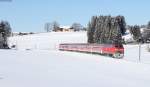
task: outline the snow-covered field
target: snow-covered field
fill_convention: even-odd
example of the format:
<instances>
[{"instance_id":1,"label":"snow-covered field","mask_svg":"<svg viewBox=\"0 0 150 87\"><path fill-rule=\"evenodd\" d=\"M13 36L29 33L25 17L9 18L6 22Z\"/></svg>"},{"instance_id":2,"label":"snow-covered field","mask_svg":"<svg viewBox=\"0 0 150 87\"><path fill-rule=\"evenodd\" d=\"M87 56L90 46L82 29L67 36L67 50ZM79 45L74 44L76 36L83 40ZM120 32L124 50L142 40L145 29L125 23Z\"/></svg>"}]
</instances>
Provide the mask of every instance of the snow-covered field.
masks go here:
<instances>
[{"instance_id":1,"label":"snow-covered field","mask_svg":"<svg viewBox=\"0 0 150 87\"><path fill-rule=\"evenodd\" d=\"M51 33L44 33L27 36L21 36L13 37L9 38L9 45L17 45L15 50L0 50L0 87L149 87L150 85L149 81L150 81L150 53L146 52L146 45L142 45L141 63L138 60L138 45L125 45L125 55L124 59L115 59L108 57L97 55L79 53L58 51L57 49L59 43L66 43L70 42L75 43L84 43L87 41L86 32L80 32L72 33L74 32L60 33Z\"/></svg>"},{"instance_id":2,"label":"snow-covered field","mask_svg":"<svg viewBox=\"0 0 150 87\"><path fill-rule=\"evenodd\" d=\"M65 43L63 42L70 43L81 43L79 42L83 43L87 42L87 37L85 36L87 36L85 32L59 32L55 33L57 32L53 32L49 33L44 33L31 35L25 36L19 36L13 37L9 39L9 43L10 47L13 43L13 45L17 45L17 47L16 48L21 50L28 49L33 49L48 50L57 50L59 43Z\"/></svg>"}]
</instances>

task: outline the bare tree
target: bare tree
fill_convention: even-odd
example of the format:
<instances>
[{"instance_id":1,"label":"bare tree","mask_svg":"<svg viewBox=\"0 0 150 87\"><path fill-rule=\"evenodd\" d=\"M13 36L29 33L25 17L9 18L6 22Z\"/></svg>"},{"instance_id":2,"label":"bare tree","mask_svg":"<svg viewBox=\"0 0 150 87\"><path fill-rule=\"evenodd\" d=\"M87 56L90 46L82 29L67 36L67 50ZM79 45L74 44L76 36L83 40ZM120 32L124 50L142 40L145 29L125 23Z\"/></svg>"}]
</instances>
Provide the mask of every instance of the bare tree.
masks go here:
<instances>
[{"instance_id":1,"label":"bare tree","mask_svg":"<svg viewBox=\"0 0 150 87\"><path fill-rule=\"evenodd\" d=\"M44 28L46 32L48 32L55 31L55 32L60 29L59 24L57 21L52 21L54 22L49 22L45 23Z\"/></svg>"},{"instance_id":2,"label":"bare tree","mask_svg":"<svg viewBox=\"0 0 150 87\"><path fill-rule=\"evenodd\" d=\"M44 28L46 32L48 32L52 31L51 27L51 23L47 22L47 24L46 22Z\"/></svg>"},{"instance_id":3,"label":"bare tree","mask_svg":"<svg viewBox=\"0 0 150 87\"><path fill-rule=\"evenodd\" d=\"M56 31L60 29L59 24L59 23L55 21L51 23L51 29L56 32Z\"/></svg>"}]
</instances>

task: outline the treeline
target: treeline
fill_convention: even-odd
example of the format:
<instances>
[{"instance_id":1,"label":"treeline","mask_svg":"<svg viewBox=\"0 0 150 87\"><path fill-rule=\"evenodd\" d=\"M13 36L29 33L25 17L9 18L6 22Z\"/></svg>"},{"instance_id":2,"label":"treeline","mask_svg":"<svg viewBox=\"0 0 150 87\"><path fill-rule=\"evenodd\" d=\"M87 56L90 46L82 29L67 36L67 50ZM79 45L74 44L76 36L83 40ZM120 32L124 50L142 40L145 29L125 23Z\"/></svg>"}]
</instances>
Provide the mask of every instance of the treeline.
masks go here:
<instances>
[{"instance_id":1,"label":"treeline","mask_svg":"<svg viewBox=\"0 0 150 87\"><path fill-rule=\"evenodd\" d=\"M135 42L141 42L142 41L142 37L141 30L140 26L136 25L131 25L133 26L129 26L129 28L128 28Z\"/></svg>"},{"instance_id":2,"label":"treeline","mask_svg":"<svg viewBox=\"0 0 150 87\"><path fill-rule=\"evenodd\" d=\"M140 25L142 26L138 25L132 25L128 26L128 30L129 30L134 40L134 42L139 43L140 42L145 43L150 42L150 23L149 21L147 25Z\"/></svg>"},{"instance_id":3,"label":"treeline","mask_svg":"<svg viewBox=\"0 0 150 87\"><path fill-rule=\"evenodd\" d=\"M54 22L49 22L45 23L44 28L45 31L48 32L55 31L53 32L62 31L64 30L60 27L60 24L56 21L52 21ZM74 31L79 31L86 30L86 28L84 27L79 23L76 22L74 23L70 26L70 30L71 29Z\"/></svg>"},{"instance_id":4,"label":"treeline","mask_svg":"<svg viewBox=\"0 0 150 87\"><path fill-rule=\"evenodd\" d=\"M108 43L117 43L121 44L122 42L122 35L124 35L126 31L126 24L124 16L119 16L121 15L114 17L113 17L109 15L110 16L106 16L100 15L102 16L94 16L92 17L90 22L88 24L87 34L88 38L88 43L101 43L99 44Z\"/></svg>"},{"instance_id":5,"label":"treeline","mask_svg":"<svg viewBox=\"0 0 150 87\"><path fill-rule=\"evenodd\" d=\"M11 28L9 22L5 21L1 21L0 24L0 49L4 48L2 49L7 48L8 48L7 43L7 36L8 38L11 34Z\"/></svg>"}]
</instances>

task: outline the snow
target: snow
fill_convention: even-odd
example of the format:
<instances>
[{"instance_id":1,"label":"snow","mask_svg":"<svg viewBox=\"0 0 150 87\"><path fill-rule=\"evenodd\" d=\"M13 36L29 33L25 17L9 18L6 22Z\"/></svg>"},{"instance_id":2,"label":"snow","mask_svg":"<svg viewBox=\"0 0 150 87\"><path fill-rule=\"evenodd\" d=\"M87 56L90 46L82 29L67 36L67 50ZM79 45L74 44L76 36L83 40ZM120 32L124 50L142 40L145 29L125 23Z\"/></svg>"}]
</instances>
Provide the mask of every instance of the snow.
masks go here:
<instances>
[{"instance_id":1,"label":"snow","mask_svg":"<svg viewBox=\"0 0 150 87\"><path fill-rule=\"evenodd\" d=\"M75 43L79 42L82 43L86 42L87 38L86 36L86 32L69 32L61 33L63 32L56 33L53 32L49 33L44 33L32 35L24 36L18 36L9 38L9 44L10 46L14 44L17 45L15 50L0 50L0 87L149 87L150 75L150 69L149 65L150 61L149 57L150 55L145 49L147 44L142 45L142 49L141 62L138 61L138 45L125 45L125 55L124 59L114 59L109 57L91 54L78 53L72 52L58 51L57 48L59 43ZM29 48L31 50L25 50Z\"/></svg>"},{"instance_id":2,"label":"snow","mask_svg":"<svg viewBox=\"0 0 150 87\"><path fill-rule=\"evenodd\" d=\"M78 42L85 43L87 41L86 37L86 33L84 32L66 32L68 33L62 32L53 32L49 33L44 33L32 35L25 36L21 36L11 37L9 40L9 46L11 47L12 45L16 45L17 47L15 48L20 49L38 49L45 50L43 49L48 50L56 50L58 47L59 43L65 43L63 42L70 43L80 43Z\"/></svg>"},{"instance_id":3,"label":"snow","mask_svg":"<svg viewBox=\"0 0 150 87\"><path fill-rule=\"evenodd\" d=\"M124 36L123 35L124 41L129 43L134 41L134 40L131 34L130 33L126 33L128 34Z\"/></svg>"},{"instance_id":4,"label":"snow","mask_svg":"<svg viewBox=\"0 0 150 87\"><path fill-rule=\"evenodd\" d=\"M139 62L139 49L139 45L124 45L125 49L125 58L123 59L134 62ZM141 58L140 56L141 61L140 62L150 64L150 52L146 51L148 50L146 49L148 44L145 44L141 45Z\"/></svg>"}]
</instances>

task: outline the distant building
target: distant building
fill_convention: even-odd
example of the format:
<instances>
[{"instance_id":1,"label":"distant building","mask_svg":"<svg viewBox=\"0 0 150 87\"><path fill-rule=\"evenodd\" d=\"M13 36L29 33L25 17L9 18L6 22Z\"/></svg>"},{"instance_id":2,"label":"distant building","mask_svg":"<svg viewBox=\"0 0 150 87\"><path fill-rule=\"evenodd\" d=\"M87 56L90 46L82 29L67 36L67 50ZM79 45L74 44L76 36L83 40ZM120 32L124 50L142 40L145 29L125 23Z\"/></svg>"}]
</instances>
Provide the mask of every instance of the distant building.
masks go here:
<instances>
[{"instance_id":1,"label":"distant building","mask_svg":"<svg viewBox=\"0 0 150 87\"><path fill-rule=\"evenodd\" d=\"M69 26L61 26L60 29L59 29L55 32L73 32L75 30Z\"/></svg>"}]
</instances>

